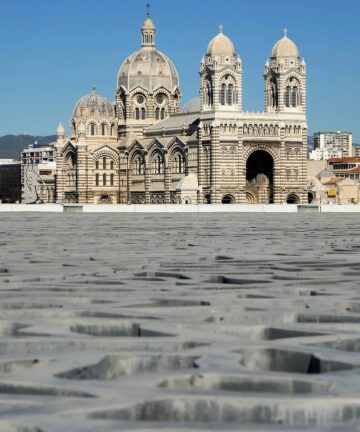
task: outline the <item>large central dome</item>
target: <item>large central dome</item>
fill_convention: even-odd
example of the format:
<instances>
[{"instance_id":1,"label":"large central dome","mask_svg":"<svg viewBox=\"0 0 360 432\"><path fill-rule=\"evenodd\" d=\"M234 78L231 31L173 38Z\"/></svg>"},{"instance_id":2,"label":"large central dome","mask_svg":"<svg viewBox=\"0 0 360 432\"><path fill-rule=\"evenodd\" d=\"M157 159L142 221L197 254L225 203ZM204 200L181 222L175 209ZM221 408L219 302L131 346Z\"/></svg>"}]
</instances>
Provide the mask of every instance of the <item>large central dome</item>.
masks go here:
<instances>
[{"instance_id":1,"label":"large central dome","mask_svg":"<svg viewBox=\"0 0 360 432\"><path fill-rule=\"evenodd\" d=\"M177 71L174 65L168 57L154 48L141 48L140 50L134 53L127 58L121 67L118 76L118 87L124 86L128 92L135 87L139 86L143 87L147 90L152 91L162 86L171 91L174 91L179 85L179 79Z\"/></svg>"},{"instance_id":2,"label":"large central dome","mask_svg":"<svg viewBox=\"0 0 360 432\"><path fill-rule=\"evenodd\" d=\"M140 50L130 55L121 66L118 75L118 89L121 86L125 87L126 91L130 91L135 87L140 86L151 92L162 86L172 92L179 86L179 79L177 71L174 65L168 57L156 49L155 44L155 27L149 15L143 23L141 28L142 38L142 45Z\"/></svg>"}]
</instances>

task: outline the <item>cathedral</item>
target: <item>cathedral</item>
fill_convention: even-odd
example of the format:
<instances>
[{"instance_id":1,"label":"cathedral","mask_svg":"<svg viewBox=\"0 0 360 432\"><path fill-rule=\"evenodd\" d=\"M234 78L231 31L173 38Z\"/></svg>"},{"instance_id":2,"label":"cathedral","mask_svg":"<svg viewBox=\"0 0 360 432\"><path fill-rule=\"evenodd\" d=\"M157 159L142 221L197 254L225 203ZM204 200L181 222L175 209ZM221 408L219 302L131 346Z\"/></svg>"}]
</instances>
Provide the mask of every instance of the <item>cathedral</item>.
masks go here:
<instances>
[{"instance_id":1,"label":"cathedral","mask_svg":"<svg viewBox=\"0 0 360 432\"><path fill-rule=\"evenodd\" d=\"M114 103L108 100L94 89L76 103L71 121L71 137L66 139L64 127L60 124L57 130L57 144L56 195L58 203L125 204L206 204L307 203L307 179L306 166L307 144L306 100L306 65L293 41L285 33L283 38L276 42L264 67L264 112L245 112L242 108L242 60L236 53L233 42L224 34L222 25L218 34L210 41L200 64L199 95L181 108L181 92L178 73L172 61L156 48L156 30L149 13L141 26L141 47L124 61L119 70Z\"/></svg>"}]
</instances>

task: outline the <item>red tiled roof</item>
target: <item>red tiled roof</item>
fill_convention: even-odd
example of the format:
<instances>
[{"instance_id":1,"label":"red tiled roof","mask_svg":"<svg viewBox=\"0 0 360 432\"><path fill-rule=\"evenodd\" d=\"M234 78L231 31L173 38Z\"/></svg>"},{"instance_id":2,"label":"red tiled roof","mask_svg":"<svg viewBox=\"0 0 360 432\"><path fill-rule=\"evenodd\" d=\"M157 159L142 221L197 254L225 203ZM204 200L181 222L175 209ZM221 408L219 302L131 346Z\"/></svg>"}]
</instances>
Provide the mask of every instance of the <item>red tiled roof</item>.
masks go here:
<instances>
[{"instance_id":1,"label":"red tiled roof","mask_svg":"<svg viewBox=\"0 0 360 432\"><path fill-rule=\"evenodd\" d=\"M356 162L360 162L360 157L344 157L342 158L330 158L328 161L329 165L331 163L339 163Z\"/></svg>"}]
</instances>

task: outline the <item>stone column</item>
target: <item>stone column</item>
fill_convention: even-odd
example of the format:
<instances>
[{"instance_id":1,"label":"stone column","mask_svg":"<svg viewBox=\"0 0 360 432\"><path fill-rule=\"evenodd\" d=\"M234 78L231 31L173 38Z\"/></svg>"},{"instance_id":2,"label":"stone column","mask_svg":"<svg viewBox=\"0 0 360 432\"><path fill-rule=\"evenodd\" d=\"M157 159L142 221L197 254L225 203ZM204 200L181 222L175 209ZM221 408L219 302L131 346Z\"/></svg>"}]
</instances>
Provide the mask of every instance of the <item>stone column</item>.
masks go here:
<instances>
[{"instance_id":1,"label":"stone column","mask_svg":"<svg viewBox=\"0 0 360 432\"><path fill-rule=\"evenodd\" d=\"M164 171L164 175L165 193L165 202L166 204L170 204L171 202L171 191L170 193L171 187L171 175L170 170L168 166L166 166Z\"/></svg>"},{"instance_id":2,"label":"stone column","mask_svg":"<svg viewBox=\"0 0 360 432\"><path fill-rule=\"evenodd\" d=\"M63 168L63 156L61 152L62 145L56 145L56 202L59 203L63 203L64 201L64 187Z\"/></svg>"},{"instance_id":3,"label":"stone column","mask_svg":"<svg viewBox=\"0 0 360 432\"><path fill-rule=\"evenodd\" d=\"M278 161L274 161L273 180L274 184L273 193L273 200L274 204L279 204L283 203L283 190L285 186L285 176L284 167L281 162L285 160L285 141L282 139L281 141L279 154L278 157Z\"/></svg>"},{"instance_id":4,"label":"stone column","mask_svg":"<svg viewBox=\"0 0 360 432\"><path fill-rule=\"evenodd\" d=\"M214 124L211 128L211 202L212 204L221 202L220 198L220 194L218 190L219 185L220 173L220 135L219 126Z\"/></svg>"},{"instance_id":5,"label":"stone column","mask_svg":"<svg viewBox=\"0 0 360 432\"><path fill-rule=\"evenodd\" d=\"M301 163L301 170L300 174L301 178L301 183L302 191L300 199L301 204L307 204L308 202L307 189L307 128L302 128L302 142Z\"/></svg>"},{"instance_id":6,"label":"stone column","mask_svg":"<svg viewBox=\"0 0 360 432\"><path fill-rule=\"evenodd\" d=\"M126 201L127 203L131 203L131 199L132 181L132 173L130 165L129 155L127 152L126 156L127 170L127 192Z\"/></svg>"},{"instance_id":7,"label":"stone column","mask_svg":"<svg viewBox=\"0 0 360 432\"><path fill-rule=\"evenodd\" d=\"M145 172L145 203L147 204L151 204L151 179L150 170L146 165Z\"/></svg>"},{"instance_id":8,"label":"stone column","mask_svg":"<svg viewBox=\"0 0 360 432\"><path fill-rule=\"evenodd\" d=\"M242 124L238 129L238 150L237 154L238 160L238 174L237 172L238 178L238 199L237 203L243 204L247 204L246 195L246 162L244 159L243 133L243 129Z\"/></svg>"},{"instance_id":9,"label":"stone column","mask_svg":"<svg viewBox=\"0 0 360 432\"><path fill-rule=\"evenodd\" d=\"M87 148L86 144L78 144L77 149L77 190L78 200L77 198L78 203L88 203L87 184L87 159L86 154Z\"/></svg>"},{"instance_id":10,"label":"stone column","mask_svg":"<svg viewBox=\"0 0 360 432\"><path fill-rule=\"evenodd\" d=\"M202 143L203 131L202 127L200 127L198 133L198 147L197 149L198 153L197 157L198 167L198 183L200 188L202 188L208 185L206 185L204 169L205 169L204 152L203 146Z\"/></svg>"}]
</instances>

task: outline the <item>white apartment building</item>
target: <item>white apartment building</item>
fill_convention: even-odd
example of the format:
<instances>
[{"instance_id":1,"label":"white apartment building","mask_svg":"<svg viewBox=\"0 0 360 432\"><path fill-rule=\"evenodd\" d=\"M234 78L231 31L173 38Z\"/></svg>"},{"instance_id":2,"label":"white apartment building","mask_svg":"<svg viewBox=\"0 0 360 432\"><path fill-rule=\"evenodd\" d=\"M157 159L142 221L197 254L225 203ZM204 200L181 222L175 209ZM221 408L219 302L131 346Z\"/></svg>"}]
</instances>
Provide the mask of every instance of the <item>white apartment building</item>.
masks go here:
<instances>
[{"instance_id":1,"label":"white apartment building","mask_svg":"<svg viewBox=\"0 0 360 432\"><path fill-rule=\"evenodd\" d=\"M55 142L45 146L41 146L36 143L24 149L21 155L21 165L22 203L48 203L55 202L56 163L56 159Z\"/></svg>"},{"instance_id":2,"label":"white apartment building","mask_svg":"<svg viewBox=\"0 0 360 432\"><path fill-rule=\"evenodd\" d=\"M353 156L352 133L343 131L330 131L326 132L318 132L314 134L314 149L309 155L310 160L327 160L331 158L336 158L349 157Z\"/></svg>"}]
</instances>

